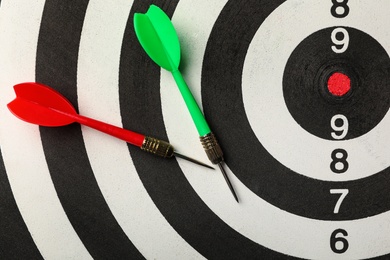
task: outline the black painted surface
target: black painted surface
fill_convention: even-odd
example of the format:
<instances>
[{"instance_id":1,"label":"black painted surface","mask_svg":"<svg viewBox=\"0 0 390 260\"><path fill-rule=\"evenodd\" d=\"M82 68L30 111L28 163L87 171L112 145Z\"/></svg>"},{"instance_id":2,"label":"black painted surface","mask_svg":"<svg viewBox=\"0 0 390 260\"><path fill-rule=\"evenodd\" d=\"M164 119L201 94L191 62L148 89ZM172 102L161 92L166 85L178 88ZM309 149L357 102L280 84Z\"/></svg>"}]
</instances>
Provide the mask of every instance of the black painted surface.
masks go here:
<instances>
[{"instance_id":1,"label":"black painted surface","mask_svg":"<svg viewBox=\"0 0 390 260\"><path fill-rule=\"evenodd\" d=\"M387 192L390 181L389 177L390 167L372 176L354 181L336 182L318 180L309 178L291 170L280 163L264 148L252 130L245 112L242 96L242 88L241 83L244 61L250 43L257 30L267 16L284 1L265 1L261 4L257 1L234 2L229 4L235 7L230 9L225 8L216 22L210 37L205 54L202 73L202 95L205 114L211 127L219 139L225 154L226 162L237 177L251 190L260 197L279 208L300 216L323 220L348 220L364 218L390 210L390 193ZM349 194L343 202L343 210L336 214L332 213L338 198L330 193L330 189L349 189ZM317 56L309 56L315 60ZM301 64L291 64L299 67ZM283 140L274 140L278 142Z\"/></svg>"},{"instance_id":2,"label":"black painted surface","mask_svg":"<svg viewBox=\"0 0 390 260\"><path fill-rule=\"evenodd\" d=\"M41 137L48 166L56 191L63 207L74 229L89 252L94 259L142 259L143 257L128 238L112 214L98 186L86 152L80 126L75 124L59 128L50 128L40 127ZM83 22L89 0L78 1L80 0L69 1L51 0L46 1L39 34L36 63L36 81L50 86L57 90L65 96L77 107L77 64L80 39Z\"/></svg>"},{"instance_id":3,"label":"black painted surface","mask_svg":"<svg viewBox=\"0 0 390 260\"><path fill-rule=\"evenodd\" d=\"M30 233L21 215L15 200L8 178L0 150L0 259L43 259L37 247L34 242Z\"/></svg>"},{"instance_id":4,"label":"black painted surface","mask_svg":"<svg viewBox=\"0 0 390 260\"><path fill-rule=\"evenodd\" d=\"M210 210L199 197L188 182L176 161L172 160L157 159L144 153L139 153L134 147L128 146L136 168L143 183L150 196L165 218L178 233L183 238L197 251L208 259L243 259L269 257L273 259L288 258L288 256L275 252L252 241L231 228ZM125 128L131 128L137 131L152 134L161 139L167 140L161 108L160 91L160 68L150 60L137 41L131 19L127 25L121 56L120 77L120 99L122 119ZM171 17L178 1L156 1L150 2L136 1L132 9L137 12L145 12L150 4L153 3L160 7ZM229 12L235 5L229 5L221 12ZM176 86L172 86L172 91L179 91Z\"/></svg>"},{"instance_id":5,"label":"black painted surface","mask_svg":"<svg viewBox=\"0 0 390 260\"><path fill-rule=\"evenodd\" d=\"M343 140L360 137L374 128L383 118L389 110L390 100L390 58L385 49L374 39L366 33L354 28L344 27L349 35L349 45L346 51L342 53L335 53L331 48L333 44L330 35L336 27L332 27L319 30L306 38L297 46L290 56L285 68L283 80L283 91L286 105L296 122L310 133L324 139L334 140L331 136L332 129L330 122L333 116L341 114L347 117L349 125L347 136ZM332 72L341 72L349 76L351 80L351 89L347 95L340 97L336 97L330 94L327 89L327 81Z\"/></svg>"}]
</instances>

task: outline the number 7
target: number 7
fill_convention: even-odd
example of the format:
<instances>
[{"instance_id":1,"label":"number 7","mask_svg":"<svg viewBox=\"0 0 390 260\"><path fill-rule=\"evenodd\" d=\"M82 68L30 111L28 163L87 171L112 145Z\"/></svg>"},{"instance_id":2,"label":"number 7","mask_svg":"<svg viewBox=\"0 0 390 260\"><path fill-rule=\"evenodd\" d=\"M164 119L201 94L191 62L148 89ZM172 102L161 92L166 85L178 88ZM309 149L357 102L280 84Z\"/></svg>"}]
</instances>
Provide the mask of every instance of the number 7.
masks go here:
<instances>
[{"instance_id":1,"label":"number 7","mask_svg":"<svg viewBox=\"0 0 390 260\"><path fill-rule=\"evenodd\" d=\"M331 189L330 192L332 194L340 194L340 196L335 206L334 211L335 214L339 213L339 210L342 203L345 198L349 192L349 190L347 189Z\"/></svg>"}]
</instances>

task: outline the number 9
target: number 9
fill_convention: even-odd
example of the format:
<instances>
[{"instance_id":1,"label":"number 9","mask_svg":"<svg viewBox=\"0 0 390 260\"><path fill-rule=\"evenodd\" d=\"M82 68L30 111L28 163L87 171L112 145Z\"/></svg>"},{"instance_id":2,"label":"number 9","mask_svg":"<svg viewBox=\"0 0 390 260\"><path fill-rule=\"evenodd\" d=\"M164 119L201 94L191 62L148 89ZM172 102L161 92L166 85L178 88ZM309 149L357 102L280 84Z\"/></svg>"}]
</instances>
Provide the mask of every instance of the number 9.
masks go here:
<instances>
[{"instance_id":1,"label":"number 9","mask_svg":"<svg viewBox=\"0 0 390 260\"><path fill-rule=\"evenodd\" d=\"M331 34L331 38L332 42L336 45L331 46L332 50L336 53L342 53L346 51L349 45L349 34L347 30L343 28L339 27L334 29ZM343 36L341 40L337 39L337 34L342 34ZM337 46L342 46L339 48L337 48Z\"/></svg>"},{"instance_id":2,"label":"number 9","mask_svg":"<svg viewBox=\"0 0 390 260\"><path fill-rule=\"evenodd\" d=\"M333 132L332 131L331 136L335 139L339 140L344 138L347 135L349 126L348 121L348 119L343 115L340 114L333 116L331 120L331 126L333 130L337 132L341 132L338 136L337 133ZM336 125L336 121L338 120L342 120L342 125L338 126Z\"/></svg>"}]
</instances>

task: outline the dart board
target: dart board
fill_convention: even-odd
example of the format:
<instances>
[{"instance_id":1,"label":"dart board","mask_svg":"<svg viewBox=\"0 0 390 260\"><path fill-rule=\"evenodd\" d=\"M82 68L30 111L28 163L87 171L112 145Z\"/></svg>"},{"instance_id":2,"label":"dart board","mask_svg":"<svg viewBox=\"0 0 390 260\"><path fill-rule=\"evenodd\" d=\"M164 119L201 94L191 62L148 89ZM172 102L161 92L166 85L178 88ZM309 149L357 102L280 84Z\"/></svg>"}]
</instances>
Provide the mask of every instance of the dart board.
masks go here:
<instances>
[{"instance_id":1,"label":"dart board","mask_svg":"<svg viewBox=\"0 0 390 260\"><path fill-rule=\"evenodd\" d=\"M92 0L1 0L0 9L0 259L345 259L390 258L390 30L390 1L307 0L207 1L118 0L114 1ZM167 159L155 157L119 140L78 124L61 127L41 127L23 122L12 115L6 106L15 96L12 86L22 82L38 82L51 86L70 100L80 114L168 141L181 153L204 162L208 162L189 114L171 75L151 61L138 42L134 30L133 17L136 12L145 13L151 4L157 5L171 17L181 43L181 70L224 152L227 172L239 198L239 204L234 200L220 173L180 159Z\"/></svg>"}]
</instances>

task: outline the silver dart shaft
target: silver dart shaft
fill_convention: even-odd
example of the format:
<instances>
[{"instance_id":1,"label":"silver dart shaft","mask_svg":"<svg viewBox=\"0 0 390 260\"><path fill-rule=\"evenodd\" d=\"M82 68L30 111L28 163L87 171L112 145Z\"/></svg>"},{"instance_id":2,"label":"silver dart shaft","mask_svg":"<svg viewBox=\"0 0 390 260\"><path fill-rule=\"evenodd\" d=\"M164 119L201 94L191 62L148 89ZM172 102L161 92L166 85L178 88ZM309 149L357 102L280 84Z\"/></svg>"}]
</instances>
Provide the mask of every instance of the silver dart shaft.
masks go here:
<instances>
[{"instance_id":1,"label":"silver dart shaft","mask_svg":"<svg viewBox=\"0 0 390 260\"><path fill-rule=\"evenodd\" d=\"M200 137L200 140L205 151L210 161L214 164L218 164L219 167L224 177L226 182L236 201L239 202L238 198L230 181L222 165L223 160L224 161L223 157L223 153L221 148L218 143L217 140L212 132L208 134Z\"/></svg>"},{"instance_id":2,"label":"silver dart shaft","mask_svg":"<svg viewBox=\"0 0 390 260\"><path fill-rule=\"evenodd\" d=\"M199 165L209 168L214 170L214 168L197 160L194 159L181 154L176 152L175 150L174 155L174 156L184 159Z\"/></svg>"},{"instance_id":3,"label":"silver dart shaft","mask_svg":"<svg viewBox=\"0 0 390 260\"><path fill-rule=\"evenodd\" d=\"M225 171L221 163L218 163L218 165L224 177L226 182L236 201L239 202L238 198L229 179L226 172Z\"/></svg>"}]
</instances>

